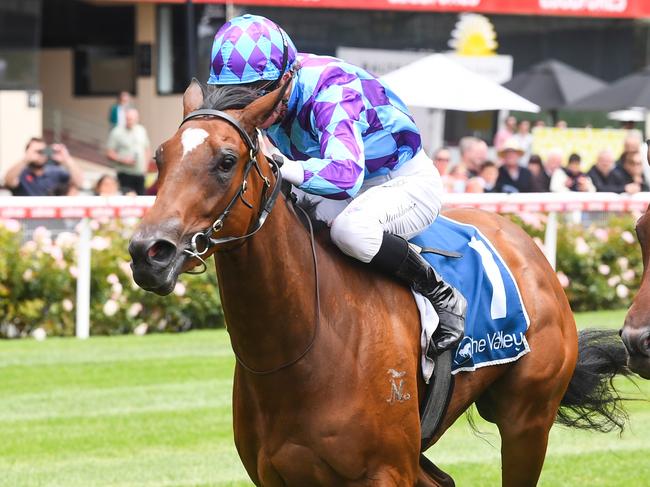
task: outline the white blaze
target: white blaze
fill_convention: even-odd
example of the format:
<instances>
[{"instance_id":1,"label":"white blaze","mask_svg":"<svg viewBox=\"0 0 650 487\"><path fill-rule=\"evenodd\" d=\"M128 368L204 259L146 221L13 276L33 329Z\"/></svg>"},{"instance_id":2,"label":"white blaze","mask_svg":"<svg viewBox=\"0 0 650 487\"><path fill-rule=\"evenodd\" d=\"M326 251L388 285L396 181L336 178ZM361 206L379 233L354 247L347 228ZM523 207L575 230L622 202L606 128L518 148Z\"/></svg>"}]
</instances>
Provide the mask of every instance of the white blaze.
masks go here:
<instances>
[{"instance_id":1,"label":"white blaze","mask_svg":"<svg viewBox=\"0 0 650 487\"><path fill-rule=\"evenodd\" d=\"M181 140L183 147L183 158L190 152L203 143L208 136L209 136L208 132L203 129L197 128L187 128L182 134Z\"/></svg>"}]
</instances>

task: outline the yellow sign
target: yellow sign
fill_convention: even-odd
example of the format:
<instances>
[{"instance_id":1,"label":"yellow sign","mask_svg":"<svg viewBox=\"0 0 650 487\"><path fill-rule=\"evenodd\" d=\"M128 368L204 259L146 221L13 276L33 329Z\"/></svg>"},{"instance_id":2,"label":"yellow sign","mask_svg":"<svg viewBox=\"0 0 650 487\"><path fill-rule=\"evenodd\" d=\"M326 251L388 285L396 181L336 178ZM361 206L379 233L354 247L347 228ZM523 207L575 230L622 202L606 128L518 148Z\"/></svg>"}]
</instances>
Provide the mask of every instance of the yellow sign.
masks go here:
<instances>
[{"instance_id":1,"label":"yellow sign","mask_svg":"<svg viewBox=\"0 0 650 487\"><path fill-rule=\"evenodd\" d=\"M467 56L490 56L495 55L498 45L496 38L496 33L494 27L488 18L480 14L468 13L461 14L455 27L451 34L451 39L448 44L458 55Z\"/></svg>"},{"instance_id":2,"label":"yellow sign","mask_svg":"<svg viewBox=\"0 0 650 487\"><path fill-rule=\"evenodd\" d=\"M552 150L559 149L564 156L565 165L570 154L575 153L579 154L582 159L583 170L588 170L596 160L598 153L605 149L610 149L616 159L623 150L623 143L628 131L619 129L568 128L537 127L533 131L532 154L537 154L541 156L542 160L546 160L548 153Z\"/></svg>"}]
</instances>

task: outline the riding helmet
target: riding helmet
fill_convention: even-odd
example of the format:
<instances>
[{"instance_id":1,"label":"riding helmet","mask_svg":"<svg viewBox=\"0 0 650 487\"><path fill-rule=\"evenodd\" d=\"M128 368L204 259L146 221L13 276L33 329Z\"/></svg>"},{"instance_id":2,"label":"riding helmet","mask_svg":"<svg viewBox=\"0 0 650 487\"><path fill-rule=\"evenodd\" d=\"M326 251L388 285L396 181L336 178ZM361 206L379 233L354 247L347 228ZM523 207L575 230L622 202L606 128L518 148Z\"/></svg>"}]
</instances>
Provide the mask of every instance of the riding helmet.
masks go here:
<instances>
[{"instance_id":1,"label":"riding helmet","mask_svg":"<svg viewBox=\"0 0 650 487\"><path fill-rule=\"evenodd\" d=\"M270 81L275 81L280 79L284 73L291 69L297 57L297 49L285 31L272 21L261 16L247 14L232 19L221 27L215 37L212 50L210 77L207 84L227 85L252 83L265 80Z\"/></svg>"}]
</instances>

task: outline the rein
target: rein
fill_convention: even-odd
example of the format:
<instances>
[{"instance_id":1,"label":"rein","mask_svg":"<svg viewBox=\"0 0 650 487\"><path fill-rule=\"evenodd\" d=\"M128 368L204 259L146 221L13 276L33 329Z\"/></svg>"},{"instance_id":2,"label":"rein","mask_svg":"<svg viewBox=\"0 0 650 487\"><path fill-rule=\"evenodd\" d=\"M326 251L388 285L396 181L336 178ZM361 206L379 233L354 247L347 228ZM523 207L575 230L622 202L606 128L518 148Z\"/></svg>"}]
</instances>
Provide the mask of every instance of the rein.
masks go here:
<instances>
[{"instance_id":1,"label":"rein","mask_svg":"<svg viewBox=\"0 0 650 487\"><path fill-rule=\"evenodd\" d=\"M279 164L272 158L266 158L272 167L275 178L275 183L269 195L265 200L266 192L271 186L269 178L263 175L256 157L259 151L258 140L253 141L249 135L241 126L237 120L230 115L222 111L211 109L199 109L188 114L181 123L180 127L189 120L206 117L218 118L227 122L236 128L249 149L249 159L244 169L243 180L239 190L233 197L210 227L203 231L195 233L191 238L190 248L182 250L187 254L198 259L203 267L197 271L187 271L191 274L201 274L207 270L207 264L203 257L212 247L224 243L247 239L257 233L265 223L276 202L282 186L282 177ZM232 208L239 199L249 208L254 208L244 197L247 187L247 179L253 167L264 183L261 197L262 201L261 209L257 221L245 235L213 238L213 234L218 232L223 228L224 222ZM318 262L313 227L308 214L300 206L296 206L304 215L308 222L314 271L315 287L315 324L312 336L305 350L295 358L279 366L265 370L257 370L246 364L233 349L236 359L240 366L248 372L255 375L268 375L289 367L301 360L313 348L320 326L320 302ZM199 243L204 245L199 249Z\"/></svg>"},{"instance_id":2,"label":"rein","mask_svg":"<svg viewBox=\"0 0 650 487\"><path fill-rule=\"evenodd\" d=\"M234 352L238 363L248 372L255 375L269 375L291 366L295 364L308 354L315 342L320 328L320 303L319 280L319 275L318 262L313 227L310 219L306 211L298 206L295 206L304 214L307 219L310 235L310 239L314 271L315 289L315 299L316 303L315 310L315 324L312 336L305 350L295 358L279 366L265 370L260 370L254 369L247 365L239 356L236 352Z\"/></svg>"}]
</instances>

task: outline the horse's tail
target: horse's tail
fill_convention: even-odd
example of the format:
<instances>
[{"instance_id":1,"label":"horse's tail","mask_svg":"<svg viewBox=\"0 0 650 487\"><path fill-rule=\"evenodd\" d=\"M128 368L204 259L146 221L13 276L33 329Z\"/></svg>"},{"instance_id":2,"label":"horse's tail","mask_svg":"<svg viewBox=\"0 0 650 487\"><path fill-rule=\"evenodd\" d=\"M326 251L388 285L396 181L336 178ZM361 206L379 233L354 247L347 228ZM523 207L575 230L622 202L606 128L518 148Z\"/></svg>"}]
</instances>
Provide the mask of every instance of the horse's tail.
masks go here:
<instances>
[{"instance_id":1,"label":"horse's tail","mask_svg":"<svg viewBox=\"0 0 650 487\"><path fill-rule=\"evenodd\" d=\"M579 332L578 345L579 352L577 365L561 404L556 421L560 424L572 427L607 432L617 428L622 431L628 416L622 404L623 399L614 385L614 380L617 375L628 376L632 374L627 367L627 353L623 343L615 330L605 330L587 329Z\"/></svg>"}]
</instances>

